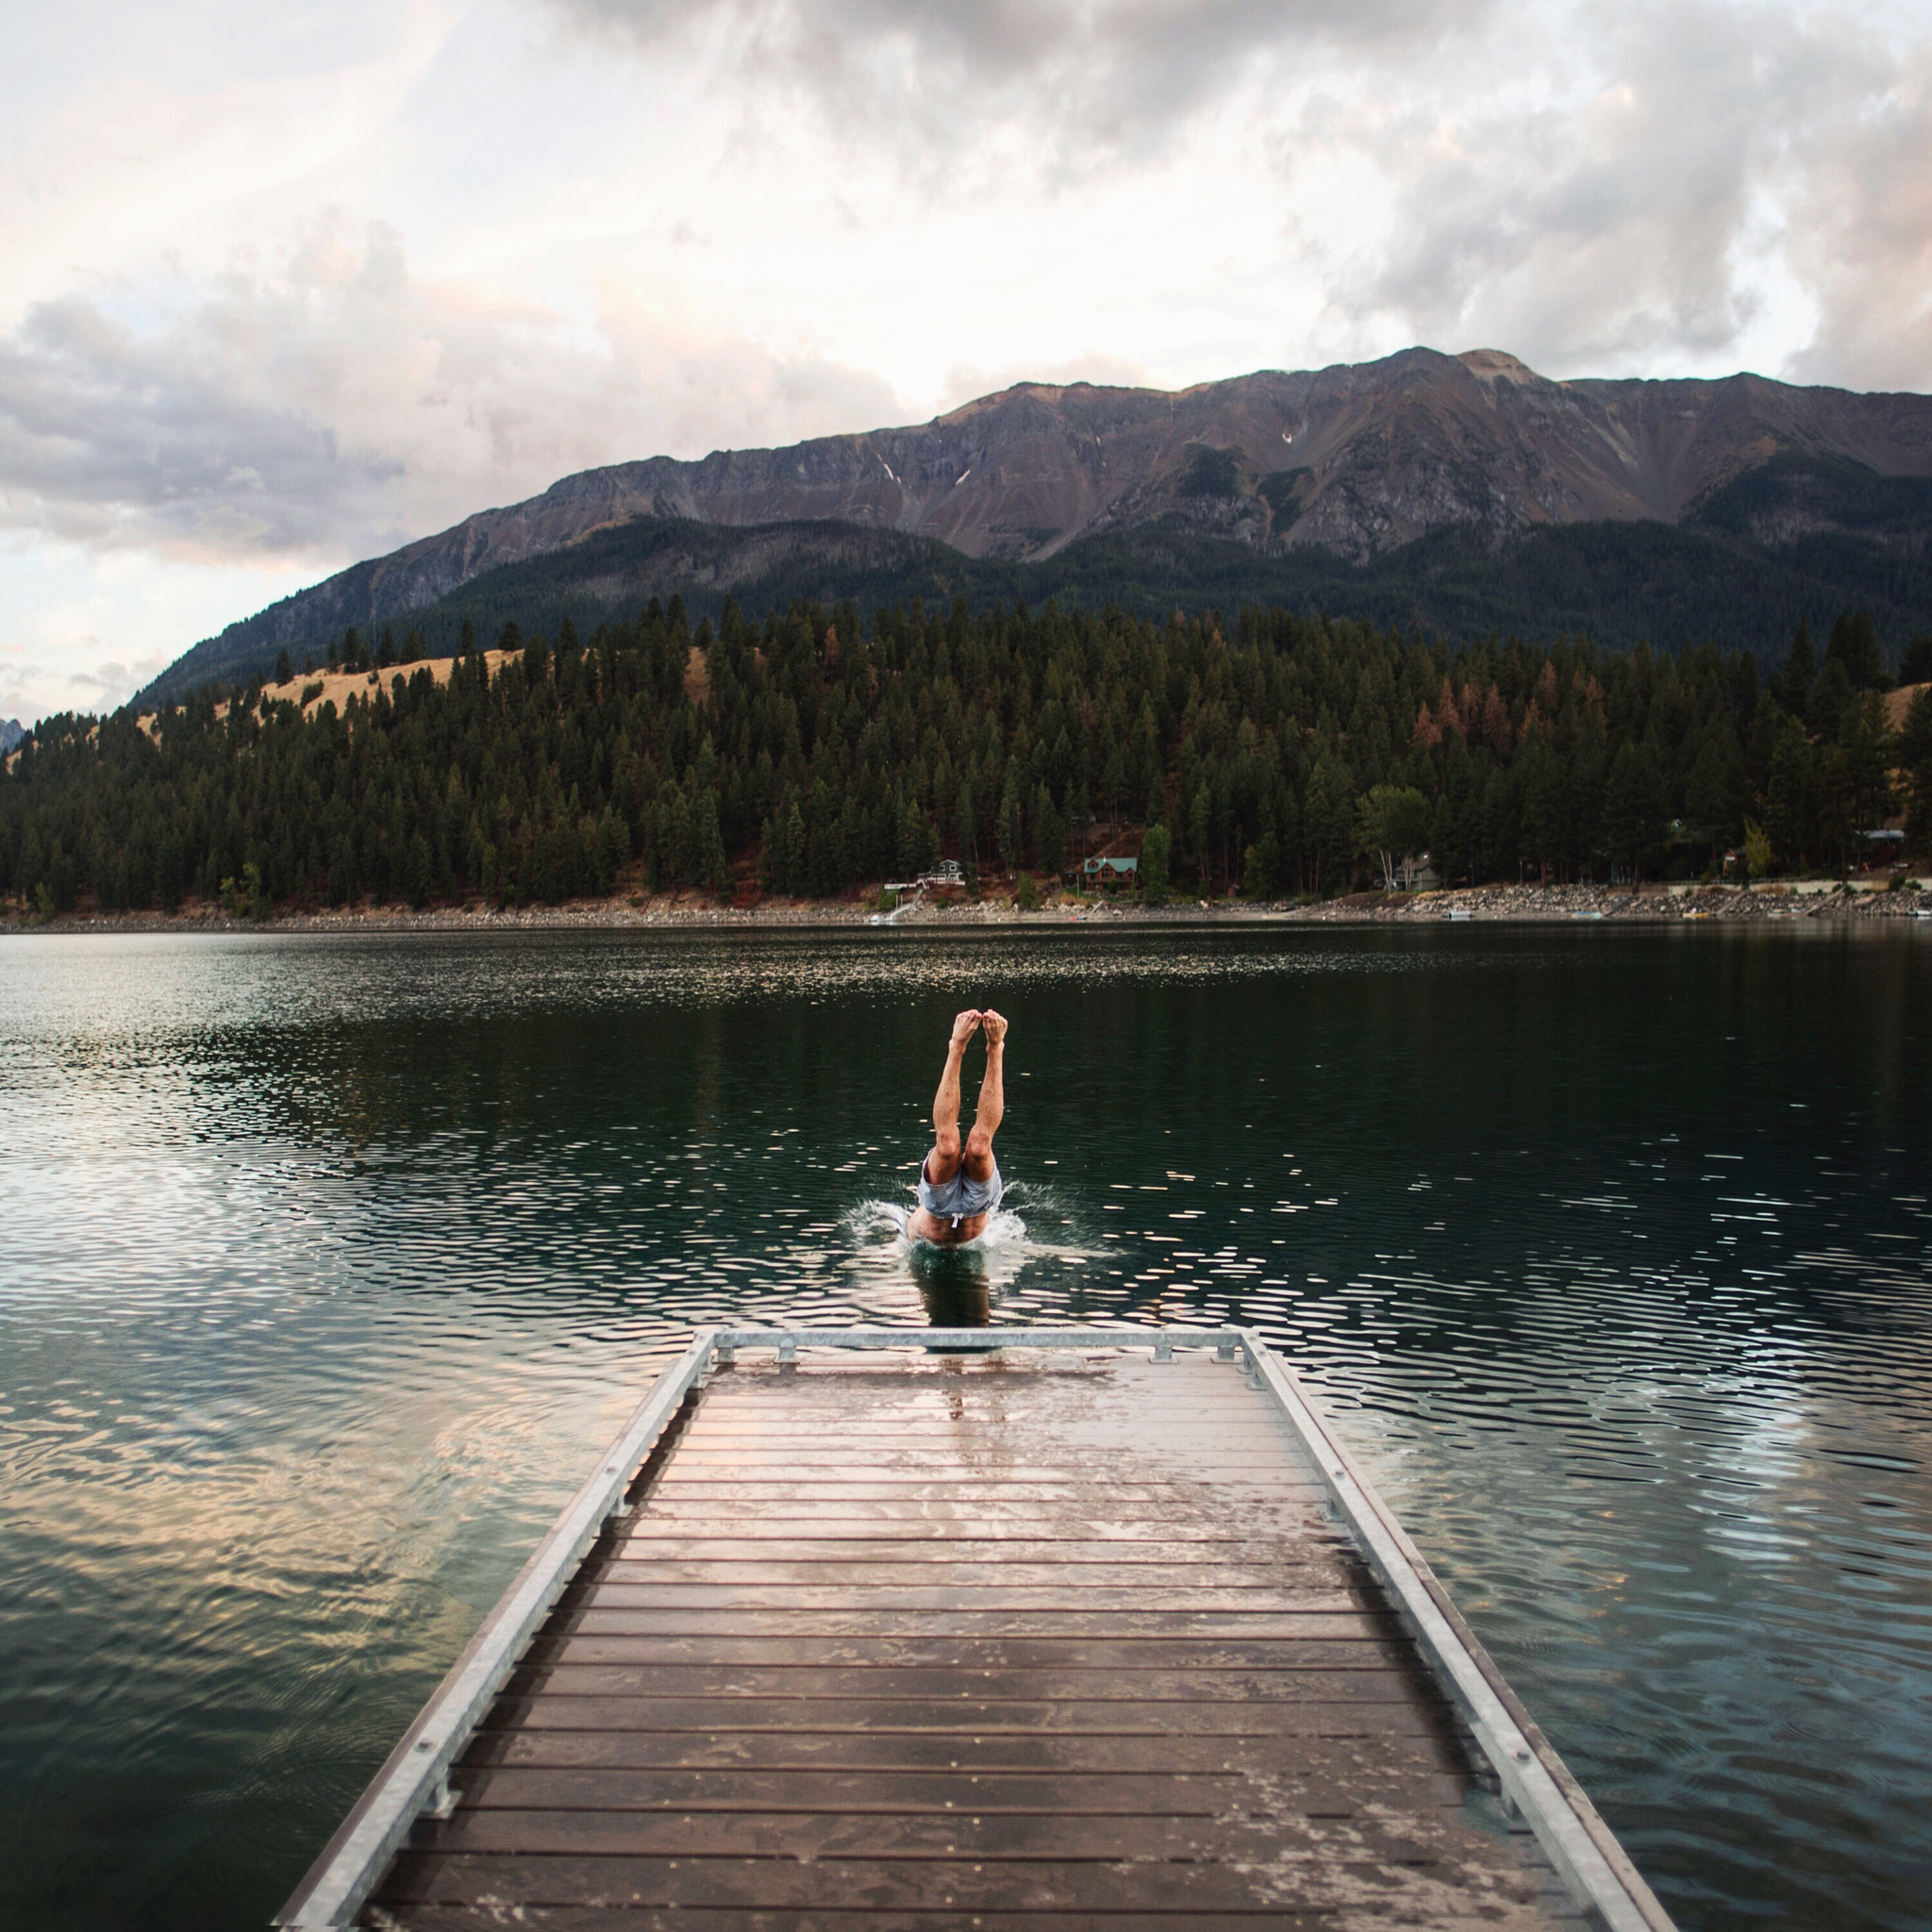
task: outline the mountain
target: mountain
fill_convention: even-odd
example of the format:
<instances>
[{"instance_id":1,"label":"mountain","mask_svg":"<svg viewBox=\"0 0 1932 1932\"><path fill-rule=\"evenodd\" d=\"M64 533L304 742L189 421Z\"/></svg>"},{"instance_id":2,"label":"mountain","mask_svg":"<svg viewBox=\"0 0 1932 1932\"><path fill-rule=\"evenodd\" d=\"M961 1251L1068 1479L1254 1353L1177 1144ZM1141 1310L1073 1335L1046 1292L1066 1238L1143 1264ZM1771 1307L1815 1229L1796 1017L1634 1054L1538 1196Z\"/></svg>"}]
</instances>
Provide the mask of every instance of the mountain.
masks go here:
<instances>
[{"instance_id":1,"label":"mountain","mask_svg":"<svg viewBox=\"0 0 1932 1932\"><path fill-rule=\"evenodd\" d=\"M25 734L24 727L17 719L9 719L0 723L0 755L9 754L19 745Z\"/></svg>"},{"instance_id":2,"label":"mountain","mask_svg":"<svg viewBox=\"0 0 1932 1932\"><path fill-rule=\"evenodd\" d=\"M1541 628L1556 618L1542 576L1588 589L1558 533L1594 527L1611 588L1628 604L1631 574L1662 573L1641 625L1700 611L1710 575L1744 583L1742 608L1768 623L1787 608L1829 621L1831 599L1883 606L1890 627L1932 622L1932 397L1790 387L1745 374L1719 380L1549 380L1496 350L1449 356L1418 347L1373 363L1248 375L1177 391L1022 384L924 424L683 461L662 457L575 474L528 502L491 510L325 580L196 646L151 686L151 694L240 675L355 626L477 604L482 580L514 589L519 567L589 608L650 588L709 599L809 583L835 597L911 581L999 594L1085 594L1117 573L1122 601L1137 586L1161 601L1199 604L1204 595L1361 591L1360 607L1442 627L1506 610ZM1689 547L1657 543L1657 525L1695 535Z\"/></svg>"}]
</instances>

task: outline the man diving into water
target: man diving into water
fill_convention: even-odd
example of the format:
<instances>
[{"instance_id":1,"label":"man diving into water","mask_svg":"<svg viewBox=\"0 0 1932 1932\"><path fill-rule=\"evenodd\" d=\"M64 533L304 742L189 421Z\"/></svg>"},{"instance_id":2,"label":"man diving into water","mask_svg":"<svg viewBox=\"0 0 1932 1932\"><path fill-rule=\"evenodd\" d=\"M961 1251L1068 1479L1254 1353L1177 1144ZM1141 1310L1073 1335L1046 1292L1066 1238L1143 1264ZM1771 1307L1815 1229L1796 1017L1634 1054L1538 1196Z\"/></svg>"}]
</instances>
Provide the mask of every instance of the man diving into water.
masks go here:
<instances>
[{"instance_id":1,"label":"man diving into water","mask_svg":"<svg viewBox=\"0 0 1932 1932\"><path fill-rule=\"evenodd\" d=\"M935 1145L924 1161L917 1188L918 1206L907 1224L913 1238L941 1246L963 1244L979 1237L1001 1199L1003 1185L991 1146L1004 1113L1003 1080L1004 1045L1008 1022L994 1011L969 1010L957 1015L949 1039L946 1060L934 1103ZM959 1129L961 1063L974 1034L983 1029L986 1037L986 1062L974 1125L962 1147Z\"/></svg>"}]
</instances>

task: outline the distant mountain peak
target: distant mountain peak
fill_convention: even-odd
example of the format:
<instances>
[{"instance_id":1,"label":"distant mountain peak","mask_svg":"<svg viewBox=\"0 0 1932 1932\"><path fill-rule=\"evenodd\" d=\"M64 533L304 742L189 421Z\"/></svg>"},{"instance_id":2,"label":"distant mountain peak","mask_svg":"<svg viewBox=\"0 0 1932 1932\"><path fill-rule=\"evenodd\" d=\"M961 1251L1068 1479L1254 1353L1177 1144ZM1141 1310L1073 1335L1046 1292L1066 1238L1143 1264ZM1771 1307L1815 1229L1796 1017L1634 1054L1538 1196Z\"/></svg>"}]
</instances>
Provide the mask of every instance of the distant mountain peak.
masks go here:
<instances>
[{"instance_id":1,"label":"distant mountain peak","mask_svg":"<svg viewBox=\"0 0 1932 1932\"><path fill-rule=\"evenodd\" d=\"M1493 349L1478 349L1460 353L1456 359L1480 379L1491 383L1500 377L1521 385L1543 384L1549 380L1531 369L1518 358L1507 352Z\"/></svg>"}]
</instances>

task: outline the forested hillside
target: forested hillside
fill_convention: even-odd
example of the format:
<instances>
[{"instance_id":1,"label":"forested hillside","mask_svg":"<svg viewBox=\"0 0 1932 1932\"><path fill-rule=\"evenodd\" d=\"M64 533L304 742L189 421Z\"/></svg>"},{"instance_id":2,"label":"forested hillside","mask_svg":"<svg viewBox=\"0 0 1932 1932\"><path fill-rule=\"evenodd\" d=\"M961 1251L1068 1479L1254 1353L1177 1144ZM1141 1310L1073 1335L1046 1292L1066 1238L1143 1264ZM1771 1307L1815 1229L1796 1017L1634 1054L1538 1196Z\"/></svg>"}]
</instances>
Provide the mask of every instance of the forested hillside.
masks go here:
<instances>
[{"instance_id":1,"label":"forested hillside","mask_svg":"<svg viewBox=\"0 0 1932 1932\"><path fill-rule=\"evenodd\" d=\"M756 626L732 604L692 631L676 599L581 640L567 623L553 643L508 626L487 657L471 630L453 664L407 663L423 644L349 636L328 652L362 676L341 708L300 680L227 694L213 687L155 715L43 720L0 779L0 891L42 908L175 907L193 895L251 908L375 901L543 903L640 885L829 896L957 855L971 872L1058 871L1080 849L1138 849L1144 825L1164 826L1171 874L1191 891L1329 892L1375 875L1384 854L1428 848L1446 875L1470 879L1692 871L1759 825L1758 866L1844 863L1859 831L1897 808L1901 765L1916 850L1932 835L1932 696L1921 691L1898 732L1889 730L1879 645L1869 618L1841 619L1820 663L1805 632L1769 684L1751 652L1609 653L1584 642L1450 648L1357 625L1251 608L1235 622L1002 608L858 611L797 605ZM1932 641L1908 654L1907 676L1932 676Z\"/></svg>"}]
</instances>

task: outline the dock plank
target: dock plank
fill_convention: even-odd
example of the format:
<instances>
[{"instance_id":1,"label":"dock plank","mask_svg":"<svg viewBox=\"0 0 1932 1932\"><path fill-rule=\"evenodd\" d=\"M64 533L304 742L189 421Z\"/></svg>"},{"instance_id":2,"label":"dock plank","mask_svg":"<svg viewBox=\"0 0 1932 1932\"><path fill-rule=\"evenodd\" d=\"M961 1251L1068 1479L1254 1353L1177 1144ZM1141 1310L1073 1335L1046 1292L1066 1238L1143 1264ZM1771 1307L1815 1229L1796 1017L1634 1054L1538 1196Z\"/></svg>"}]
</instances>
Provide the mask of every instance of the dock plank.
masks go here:
<instances>
[{"instance_id":1,"label":"dock plank","mask_svg":"<svg viewBox=\"0 0 1932 1932\"><path fill-rule=\"evenodd\" d=\"M1417 1701L1289 1701L1264 1707L1201 1701L985 1699L963 1693L945 1699L788 1698L757 1700L755 1710L726 1713L716 1700L606 1695L579 1698L546 1693L501 1699L490 1723L513 1722L525 1727L714 1733L727 1716L736 1734L824 1730L1038 1735L1052 1733L1095 1736L1208 1734L1228 1737L1276 1735L1358 1736L1388 1731L1426 1732L1438 1719Z\"/></svg>"},{"instance_id":2,"label":"dock plank","mask_svg":"<svg viewBox=\"0 0 1932 1932\"><path fill-rule=\"evenodd\" d=\"M468 1774L503 1764L646 1770L1024 1772L1047 1774L1250 1774L1274 1778L1352 1779L1358 1774L1427 1768L1451 1773L1468 1789L1467 1766L1448 1734L1435 1731L1357 1737L1274 1734L1242 1737L1160 1734L1085 1736L987 1731L696 1733L510 1728L479 1730L463 1757L455 1782L464 1791Z\"/></svg>"},{"instance_id":3,"label":"dock plank","mask_svg":"<svg viewBox=\"0 0 1932 1932\"><path fill-rule=\"evenodd\" d=\"M1277 1775L1263 1783L1240 1772L1188 1774L1164 1769L1141 1773L828 1771L763 1771L511 1766L475 1772L462 1781L465 1803L475 1809L607 1811L693 1809L985 1816L1005 1813L1096 1817L1218 1817L1257 1803L1327 1816L1352 1815L1362 1804L1402 1801L1416 1808L1458 1808L1463 1799L1459 1779L1439 1771L1413 1770L1385 1774L1366 1764L1339 1790L1326 1763L1320 1777L1304 1774L1291 1790Z\"/></svg>"},{"instance_id":4,"label":"dock plank","mask_svg":"<svg viewBox=\"0 0 1932 1932\"><path fill-rule=\"evenodd\" d=\"M1407 1673L1378 1658L1353 1670L1214 1668L1192 1664L1169 1670L967 1665L905 1667L883 1665L703 1666L596 1662L540 1662L525 1667L505 1689L511 1697L535 1695L714 1701L727 1719L740 1700L752 1699L774 1706L799 1701L965 1700L987 1709L1011 1702L1132 1703L1295 1703L1411 1702L1413 1692ZM990 1702L976 1693L997 1690Z\"/></svg>"},{"instance_id":5,"label":"dock plank","mask_svg":"<svg viewBox=\"0 0 1932 1932\"><path fill-rule=\"evenodd\" d=\"M1402 1669L1399 1640L1365 1622L1358 1635L1248 1641L1075 1638L968 1639L758 1637L718 1632L692 1637L603 1635L573 1631L538 1640L525 1658L528 1663L608 1663L649 1666L809 1670L826 1666L947 1669L967 1674L983 1671L1078 1670L1087 1673L1145 1670L1189 1672Z\"/></svg>"},{"instance_id":6,"label":"dock plank","mask_svg":"<svg viewBox=\"0 0 1932 1932\"><path fill-rule=\"evenodd\" d=\"M1533 1887L1504 1845L1477 1839L1452 1864L1420 1859L1411 1865L1331 1844L1301 1854L1285 1847L1238 1862L1129 1858L1081 1860L730 1857L404 1852L382 1890L381 1905L395 1914L419 1902L466 1904L487 1897L500 1909L587 1906L747 1912L816 1909L828 1900L862 1901L874 1910L944 1908L958 1916L998 1910L1046 1917L1070 1910L1177 1911L1217 1915L1261 1907L1314 1913L1350 1911L1440 1927L1452 1899L1466 1922L1507 1928L1546 1925Z\"/></svg>"},{"instance_id":7,"label":"dock plank","mask_svg":"<svg viewBox=\"0 0 1932 1932\"><path fill-rule=\"evenodd\" d=\"M857 1605L812 1608L738 1609L727 1622L703 1610L608 1606L590 1596L559 1620L556 1627L611 1634L707 1636L727 1631L743 1636L852 1637L867 1636L953 1637L964 1641L1021 1635L1065 1641L1105 1637L1124 1641L1161 1638L1291 1639L1351 1634L1378 1625L1377 1606L1364 1596L1346 1595L1323 1607L1304 1604L1287 1611L1263 1610L1251 1606L1234 1610L1170 1609L1093 1610L1085 1608L1018 1611L982 1607L963 1610L884 1609Z\"/></svg>"}]
</instances>

